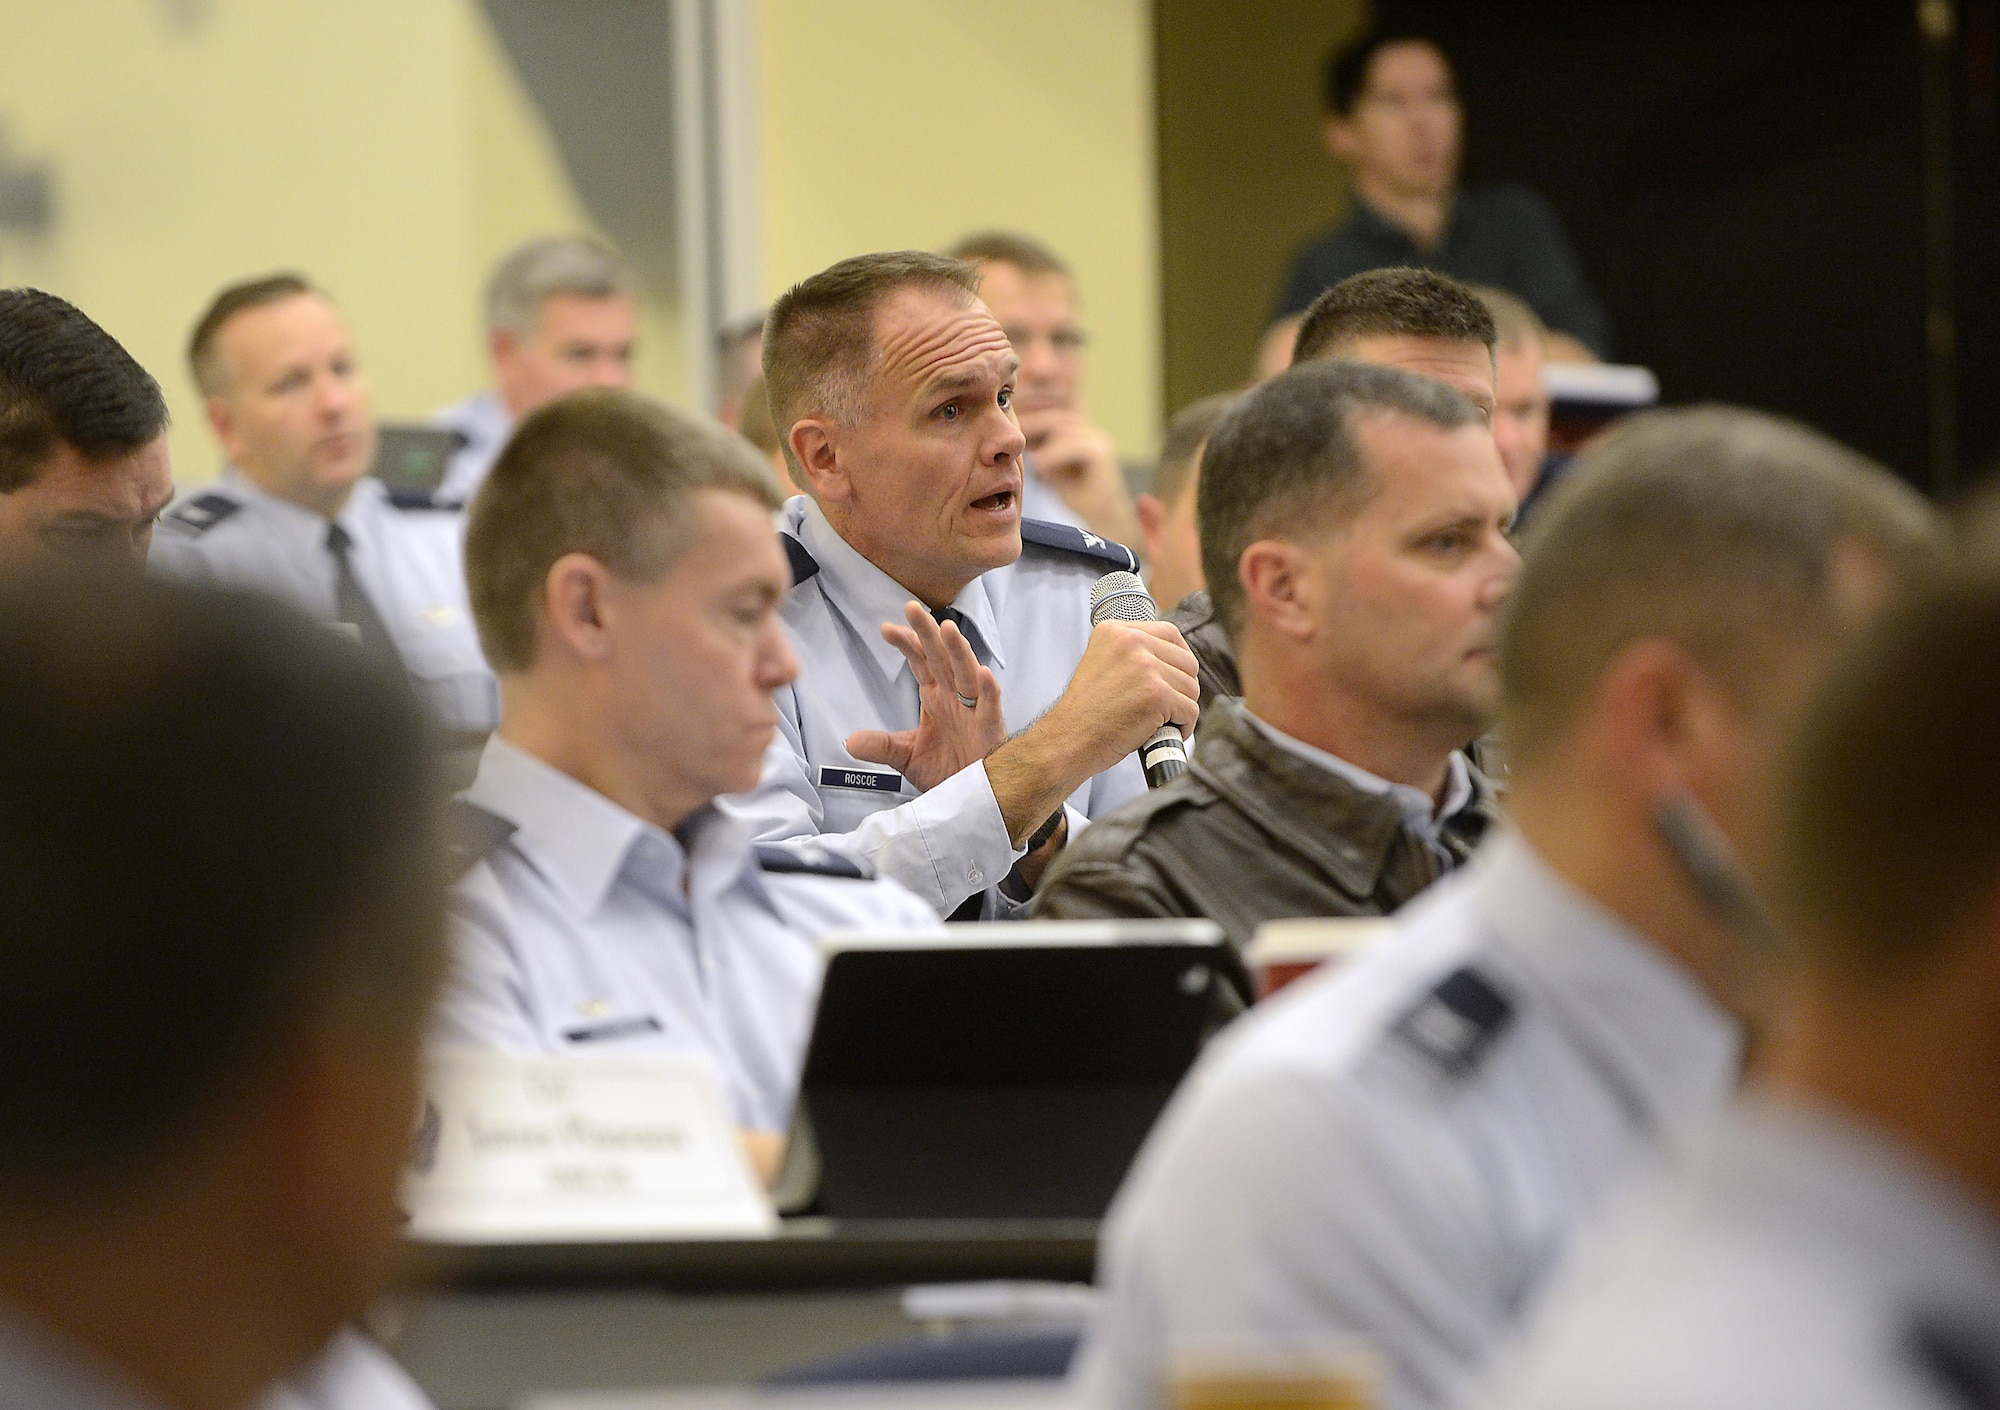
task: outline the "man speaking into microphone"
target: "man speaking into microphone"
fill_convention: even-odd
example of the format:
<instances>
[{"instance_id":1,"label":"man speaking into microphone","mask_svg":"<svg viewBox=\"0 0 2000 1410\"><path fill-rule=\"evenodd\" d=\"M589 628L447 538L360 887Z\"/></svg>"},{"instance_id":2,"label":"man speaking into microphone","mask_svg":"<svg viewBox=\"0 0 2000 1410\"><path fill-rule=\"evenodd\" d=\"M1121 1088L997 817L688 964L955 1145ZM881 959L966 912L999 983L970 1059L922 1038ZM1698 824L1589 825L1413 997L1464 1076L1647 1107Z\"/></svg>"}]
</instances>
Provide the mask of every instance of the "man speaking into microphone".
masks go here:
<instances>
[{"instance_id":1,"label":"man speaking into microphone","mask_svg":"<svg viewBox=\"0 0 2000 1410\"><path fill-rule=\"evenodd\" d=\"M995 919L1017 912L1049 861L1082 825L1146 791L1136 751L1166 725L1189 730L1197 718L1196 660L1172 625L1156 621L1091 621L1091 589L1104 574L1136 567L1129 550L1081 530L1021 518L1023 438L1010 404L1018 361L1000 325L978 297L973 267L929 253L896 252L849 258L798 284L775 303L764 327L764 371L774 418L793 479L806 490L778 514L794 583L781 611L802 662L798 682L779 691L780 731L756 793L730 801L766 841L812 836L869 861L949 917Z\"/></svg>"},{"instance_id":2,"label":"man speaking into microphone","mask_svg":"<svg viewBox=\"0 0 2000 1410\"><path fill-rule=\"evenodd\" d=\"M1264 921L1283 917L1388 914L1468 856L1495 816L1492 790L1463 751L1490 726L1498 703L1497 612L1519 564L1507 537L1516 500L1479 409L1442 383L1395 369L1329 361L1302 364L1247 395L1212 432L1202 462L1197 512L1207 586L1237 654L1244 695L1214 701L1187 773L1094 825L1048 872L1034 914L1044 918L1209 917L1241 948Z\"/></svg>"}]
</instances>

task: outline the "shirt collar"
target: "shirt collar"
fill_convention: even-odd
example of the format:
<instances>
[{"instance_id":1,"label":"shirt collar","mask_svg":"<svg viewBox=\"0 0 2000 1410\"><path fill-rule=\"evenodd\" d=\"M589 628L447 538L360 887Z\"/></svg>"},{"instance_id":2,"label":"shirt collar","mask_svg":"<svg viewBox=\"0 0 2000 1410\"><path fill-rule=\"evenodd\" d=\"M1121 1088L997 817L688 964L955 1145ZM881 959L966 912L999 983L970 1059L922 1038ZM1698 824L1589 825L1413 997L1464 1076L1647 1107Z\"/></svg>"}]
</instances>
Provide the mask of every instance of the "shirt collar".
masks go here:
<instances>
[{"instance_id":1,"label":"shirt collar","mask_svg":"<svg viewBox=\"0 0 2000 1410\"><path fill-rule=\"evenodd\" d=\"M785 506L784 518L820 567L817 578L830 602L847 617L882 673L892 680L909 665L899 650L882 638L880 627L883 622L905 623L905 605L916 597L845 541L810 497L801 495ZM973 624L975 654L984 664L1004 668L996 606L991 589L1005 569L996 569L974 578L950 605Z\"/></svg>"},{"instance_id":2,"label":"shirt collar","mask_svg":"<svg viewBox=\"0 0 2000 1410\"><path fill-rule=\"evenodd\" d=\"M694 842L692 859L678 838L641 819L586 784L526 752L497 733L488 739L466 800L516 825L510 840L565 893L580 915L594 915L619 880L628 877L648 892L662 897L679 894L691 860L697 884L721 889L739 881L767 904L771 903L755 864L748 826L715 808L705 809L683 826Z\"/></svg>"},{"instance_id":3,"label":"shirt collar","mask_svg":"<svg viewBox=\"0 0 2000 1410\"><path fill-rule=\"evenodd\" d=\"M1556 873L1515 830L1508 827L1486 842L1471 864L1482 893L1480 909L1506 948L1548 992L1553 1017L1576 1038L1622 1093L1638 1105L1637 1117L1676 1141L1714 1113L1735 1085L1741 1057L1742 1031L1677 962Z\"/></svg>"},{"instance_id":4,"label":"shirt collar","mask_svg":"<svg viewBox=\"0 0 2000 1410\"><path fill-rule=\"evenodd\" d=\"M1339 777L1358 790L1393 800L1411 831L1427 840L1436 840L1442 824L1469 806L1475 795L1469 765L1461 751L1452 751L1447 760L1447 777L1441 801L1434 800L1421 789L1387 780L1346 760L1281 731L1245 708L1244 716L1265 737L1284 750Z\"/></svg>"}]
</instances>

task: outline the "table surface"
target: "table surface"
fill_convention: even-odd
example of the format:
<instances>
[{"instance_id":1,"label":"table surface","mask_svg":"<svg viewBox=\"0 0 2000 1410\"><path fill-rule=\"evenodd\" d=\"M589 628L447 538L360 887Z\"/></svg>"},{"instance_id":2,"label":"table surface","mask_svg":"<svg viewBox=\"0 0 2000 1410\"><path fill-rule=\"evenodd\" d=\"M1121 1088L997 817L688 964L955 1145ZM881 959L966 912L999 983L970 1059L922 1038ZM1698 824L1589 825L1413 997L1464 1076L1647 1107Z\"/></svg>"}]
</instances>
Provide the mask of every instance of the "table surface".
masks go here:
<instances>
[{"instance_id":1,"label":"table surface","mask_svg":"<svg viewBox=\"0 0 2000 1410\"><path fill-rule=\"evenodd\" d=\"M412 1243L414 1285L488 1291L576 1288L649 1288L679 1293L800 1291L994 1279L1087 1283L1093 1279L1099 1224L1093 1220L848 1220L786 1219L773 1238L543 1244L447 1245Z\"/></svg>"}]
</instances>

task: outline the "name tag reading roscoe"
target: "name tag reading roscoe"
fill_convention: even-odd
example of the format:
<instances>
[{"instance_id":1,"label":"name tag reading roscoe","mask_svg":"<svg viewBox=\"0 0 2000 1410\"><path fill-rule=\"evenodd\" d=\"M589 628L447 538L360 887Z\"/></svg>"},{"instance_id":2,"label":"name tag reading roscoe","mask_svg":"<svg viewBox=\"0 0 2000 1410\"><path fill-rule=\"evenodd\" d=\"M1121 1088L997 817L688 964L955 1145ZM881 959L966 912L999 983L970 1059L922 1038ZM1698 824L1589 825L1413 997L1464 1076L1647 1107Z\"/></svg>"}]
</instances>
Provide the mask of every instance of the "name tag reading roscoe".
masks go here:
<instances>
[{"instance_id":1,"label":"name tag reading roscoe","mask_svg":"<svg viewBox=\"0 0 2000 1410\"><path fill-rule=\"evenodd\" d=\"M823 788L841 788L898 793L902 790L903 778L896 772L855 767L849 768L822 766L819 773L819 786Z\"/></svg>"},{"instance_id":2,"label":"name tag reading roscoe","mask_svg":"<svg viewBox=\"0 0 2000 1410\"><path fill-rule=\"evenodd\" d=\"M530 1056L471 1051L435 1053L428 1064L425 1102L404 1185L412 1237L439 1243L498 1243L768 1236L777 1230L773 1210L743 1155L708 1061L692 1054Z\"/></svg>"}]
</instances>

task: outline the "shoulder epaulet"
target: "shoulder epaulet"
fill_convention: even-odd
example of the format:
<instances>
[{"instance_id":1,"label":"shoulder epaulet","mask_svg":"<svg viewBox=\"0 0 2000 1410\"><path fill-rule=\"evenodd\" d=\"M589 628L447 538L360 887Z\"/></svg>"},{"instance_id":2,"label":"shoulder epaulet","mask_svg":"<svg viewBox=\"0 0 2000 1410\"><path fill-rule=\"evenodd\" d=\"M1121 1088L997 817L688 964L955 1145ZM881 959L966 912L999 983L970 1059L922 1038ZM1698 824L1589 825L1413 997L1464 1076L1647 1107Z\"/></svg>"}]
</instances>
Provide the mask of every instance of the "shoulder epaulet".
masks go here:
<instances>
[{"instance_id":1,"label":"shoulder epaulet","mask_svg":"<svg viewBox=\"0 0 2000 1410\"><path fill-rule=\"evenodd\" d=\"M235 514L243 507L241 502L221 493L210 492L169 510L163 517L191 535L202 534Z\"/></svg>"},{"instance_id":2,"label":"shoulder epaulet","mask_svg":"<svg viewBox=\"0 0 2000 1410\"><path fill-rule=\"evenodd\" d=\"M457 512L465 508L464 502L440 498L431 492L407 488L389 487L386 492L387 502L396 509L406 511L436 511Z\"/></svg>"},{"instance_id":3,"label":"shoulder epaulet","mask_svg":"<svg viewBox=\"0 0 2000 1410\"><path fill-rule=\"evenodd\" d=\"M1057 522L1023 518L1020 525L1023 542L1076 553L1107 565L1109 569L1138 572L1139 562L1130 548L1091 532Z\"/></svg>"},{"instance_id":4,"label":"shoulder epaulet","mask_svg":"<svg viewBox=\"0 0 2000 1410\"><path fill-rule=\"evenodd\" d=\"M445 848L448 880L456 882L501 844L517 829L514 823L462 798L454 798L447 808Z\"/></svg>"},{"instance_id":5,"label":"shoulder epaulet","mask_svg":"<svg viewBox=\"0 0 2000 1410\"><path fill-rule=\"evenodd\" d=\"M874 870L864 862L836 852L815 842L804 841L795 843L756 844L754 850L757 863L761 871L776 874L802 874L853 880L873 880Z\"/></svg>"},{"instance_id":6,"label":"shoulder epaulet","mask_svg":"<svg viewBox=\"0 0 2000 1410\"><path fill-rule=\"evenodd\" d=\"M1515 1010L1512 1001L1481 973L1469 966L1456 969L1433 988L1391 1030L1395 1039L1414 1050L1452 1078L1469 1076L1511 1022Z\"/></svg>"},{"instance_id":7,"label":"shoulder epaulet","mask_svg":"<svg viewBox=\"0 0 2000 1410\"><path fill-rule=\"evenodd\" d=\"M790 566L794 587L803 583L819 573L819 565L810 552L796 536L780 531L779 536Z\"/></svg>"}]
</instances>

